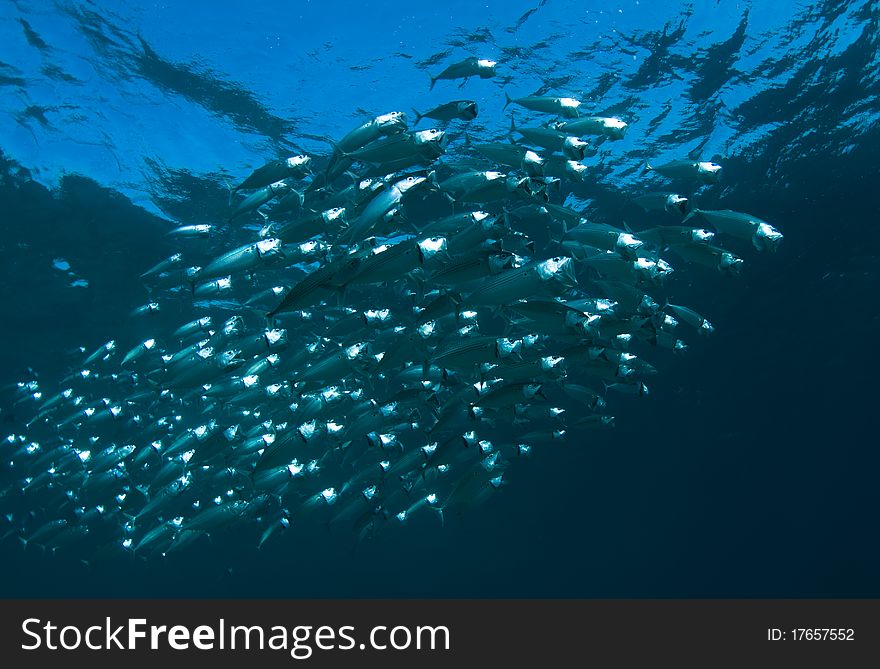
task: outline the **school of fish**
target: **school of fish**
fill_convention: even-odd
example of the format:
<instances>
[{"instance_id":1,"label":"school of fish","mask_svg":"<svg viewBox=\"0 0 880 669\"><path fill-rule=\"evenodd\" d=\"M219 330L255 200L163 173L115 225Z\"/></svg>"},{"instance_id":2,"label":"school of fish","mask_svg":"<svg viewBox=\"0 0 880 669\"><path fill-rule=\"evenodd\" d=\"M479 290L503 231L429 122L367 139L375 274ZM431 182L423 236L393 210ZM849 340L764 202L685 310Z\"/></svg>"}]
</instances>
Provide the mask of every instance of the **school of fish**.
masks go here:
<instances>
[{"instance_id":1,"label":"school of fish","mask_svg":"<svg viewBox=\"0 0 880 669\"><path fill-rule=\"evenodd\" d=\"M3 438L2 453L5 534L28 546L75 552L88 562L123 553L150 559L174 553L214 532L242 531L260 548L299 522L318 522L362 540L401 525L468 512L506 483L521 461L557 444L588 444L592 431L614 427L605 401L608 393L648 396L653 357L683 352L689 337L710 334L714 328L702 314L663 297L666 277L696 264L735 276L744 260L723 244L736 238L761 251L774 251L783 236L774 226L749 213L695 208L687 193L719 182L722 166L699 158L645 167L645 190L632 196L657 222L641 231L594 221L564 204L573 184L591 180L590 157L626 134L626 121L587 115L576 98L544 96L509 97L504 104L521 108L531 124L514 125L502 141L477 141L464 130L479 112L475 100L455 100L415 114L411 126L399 110L378 115L333 142L330 156L292 155L268 162L231 188L229 220L178 227L168 233L182 249L141 274L150 301L131 310L145 335L137 341L110 340L71 363L71 373L51 390L33 377L13 388L16 410L30 412L26 426ZM496 77L496 62L471 57L431 77L431 89L445 81Z\"/></svg>"}]
</instances>

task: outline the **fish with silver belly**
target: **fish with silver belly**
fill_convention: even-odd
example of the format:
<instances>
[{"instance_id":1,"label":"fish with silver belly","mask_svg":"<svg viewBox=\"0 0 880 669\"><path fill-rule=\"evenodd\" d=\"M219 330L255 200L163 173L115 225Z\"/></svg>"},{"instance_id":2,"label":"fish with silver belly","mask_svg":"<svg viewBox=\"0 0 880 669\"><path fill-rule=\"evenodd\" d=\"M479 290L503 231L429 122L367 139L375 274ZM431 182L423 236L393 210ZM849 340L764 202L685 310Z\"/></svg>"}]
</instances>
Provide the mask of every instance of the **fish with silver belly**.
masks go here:
<instances>
[{"instance_id":1,"label":"fish with silver belly","mask_svg":"<svg viewBox=\"0 0 880 669\"><path fill-rule=\"evenodd\" d=\"M525 127L517 128L513 127L514 131L520 134L526 142L536 145L548 150L560 152L567 159L576 161L584 159L591 151L590 144L574 136L555 130L547 128L531 128Z\"/></svg>"}]
</instances>

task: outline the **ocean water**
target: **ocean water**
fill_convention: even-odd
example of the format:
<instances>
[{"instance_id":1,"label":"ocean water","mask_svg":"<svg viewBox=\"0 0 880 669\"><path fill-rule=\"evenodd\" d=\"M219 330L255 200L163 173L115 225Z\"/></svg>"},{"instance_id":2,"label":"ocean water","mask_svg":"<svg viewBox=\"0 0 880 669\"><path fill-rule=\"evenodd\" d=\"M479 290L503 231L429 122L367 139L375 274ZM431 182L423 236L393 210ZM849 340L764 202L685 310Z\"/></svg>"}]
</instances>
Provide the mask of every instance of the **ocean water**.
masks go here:
<instances>
[{"instance_id":1,"label":"ocean water","mask_svg":"<svg viewBox=\"0 0 880 669\"><path fill-rule=\"evenodd\" d=\"M527 597L880 597L876 426L878 311L877 157L880 153L880 11L873 2L570 2L561 0L521 3L221 3L31 2L6 0L0 7L0 300L0 386L37 374L49 386L74 370L78 346L91 351L111 337L133 346L144 326L128 312L149 299L138 275L182 246L164 235L174 225L222 222L229 214L227 186L269 159L302 151L321 161L331 154L328 142L378 113L424 109L461 97L478 101L480 114L467 128L471 138L506 141L512 107L503 110L504 95L555 94L576 97L590 113L620 117L630 125L624 139L601 146L589 180L569 188L596 220L643 229L647 218L631 201L650 188L643 164L698 156L724 165L720 184L687 191L702 208L752 212L781 229L786 238L773 255L746 249L739 277L689 269L677 276L673 294L711 319L716 331L709 338L690 338L686 355L658 359L649 397L609 396L617 427L543 445L485 505L441 525L432 516L356 544L346 533L295 523L282 539L256 551L254 535L222 534L165 559L119 559L87 567L74 555L24 548L8 524L0 548L2 596ZM470 55L499 61L496 78L429 84L429 74ZM6 401L0 414L4 433L21 429L21 411ZM516 108L516 121L538 118Z\"/></svg>"}]
</instances>

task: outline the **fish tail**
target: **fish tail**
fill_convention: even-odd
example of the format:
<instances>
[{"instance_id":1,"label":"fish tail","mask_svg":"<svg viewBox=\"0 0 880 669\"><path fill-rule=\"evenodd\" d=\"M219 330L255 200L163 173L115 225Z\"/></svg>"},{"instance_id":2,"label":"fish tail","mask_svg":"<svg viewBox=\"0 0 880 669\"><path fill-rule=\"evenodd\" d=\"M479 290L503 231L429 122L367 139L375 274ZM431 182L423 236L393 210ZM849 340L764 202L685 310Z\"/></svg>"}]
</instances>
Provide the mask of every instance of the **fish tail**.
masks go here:
<instances>
[{"instance_id":1,"label":"fish tail","mask_svg":"<svg viewBox=\"0 0 880 669\"><path fill-rule=\"evenodd\" d=\"M505 103L502 109L506 109L507 106L513 102L506 90L505 93Z\"/></svg>"},{"instance_id":2,"label":"fish tail","mask_svg":"<svg viewBox=\"0 0 880 669\"><path fill-rule=\"evenodd\" d=\"M233 198L237 191L239 187L232 187L226 179L223 179L224 183L228 190L229 190L229 194L228 205L232 207Z\"/></svg>"},{"instance_id":3,"label":"fish tail","mask_svg":"<svg viewBox=\"0 0 880 669\"><path fill-rule=\"evenodd\" d=\"M415 115L415 119L413 123L413 126L417 125L423 116L423 115L418 112L415 108L412 108L413 114Z\"/></svg>"},{"instance_id":4,"label":"fish tail","mask_svg":"<svg viewBox=\"0 0 880 669\"><path fill-rule=\"evenodd\" d=\"M431 75L429 75L430 81L429 91L433 90L435 84L437 80L437 78Z\"/></svg>"},{"instance_id":5,"label":"fish tail","mask_svg":"<svg viewBox=\"0 0 880 669\"><path fill-rule=\"evenodd\" d=\"M646 172L655 169L651 166L648 158L645 159L645 163L644 170Z\"/></svg>"}]
</instances>

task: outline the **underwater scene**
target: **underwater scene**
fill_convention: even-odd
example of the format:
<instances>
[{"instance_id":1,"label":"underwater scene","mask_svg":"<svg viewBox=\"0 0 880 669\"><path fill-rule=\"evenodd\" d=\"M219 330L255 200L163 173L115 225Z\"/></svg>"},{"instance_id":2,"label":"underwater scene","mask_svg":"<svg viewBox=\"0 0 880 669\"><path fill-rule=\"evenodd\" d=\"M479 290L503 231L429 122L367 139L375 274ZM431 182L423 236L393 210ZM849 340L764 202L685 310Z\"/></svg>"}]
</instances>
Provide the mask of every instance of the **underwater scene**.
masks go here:
<instances>
[{"instance_id":1,"label":"underwater scene","mask_svg":"<svg viewBox=\"0 0 880 669\"><path fill-rule=\"evenodd\" d=\"M160 3L4 0L0 9L0 438L0 594L4 597L599 597L880 597L875 345L880 332L877 193L880 147L880 10L874 2L460 2Z\"/></svg>"}]
</instances>

